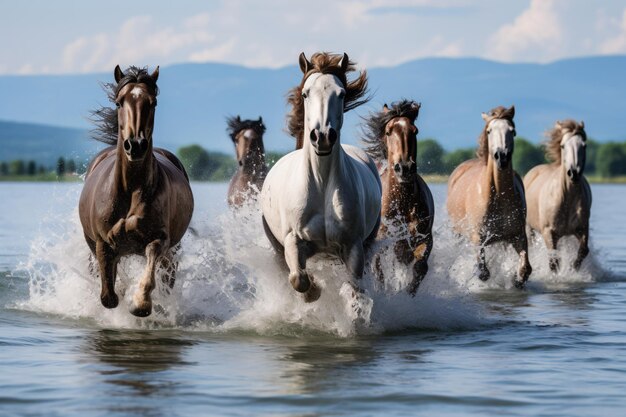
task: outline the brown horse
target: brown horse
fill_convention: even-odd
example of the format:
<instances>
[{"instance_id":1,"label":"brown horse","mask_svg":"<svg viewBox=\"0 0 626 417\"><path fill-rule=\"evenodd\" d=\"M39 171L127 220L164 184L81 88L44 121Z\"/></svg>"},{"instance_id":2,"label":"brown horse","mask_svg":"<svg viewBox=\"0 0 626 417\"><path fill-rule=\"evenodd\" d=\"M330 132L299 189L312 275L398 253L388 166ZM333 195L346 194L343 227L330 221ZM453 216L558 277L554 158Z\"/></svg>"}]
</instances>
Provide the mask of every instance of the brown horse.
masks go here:
<instances>
[{"instance_id":1,"label":"brown horse","mask_svg":"<svg viewBox=\"0 0 626 417\"><path fill-rule=\"evenodd\" d=\"M415 121L419 113L420 105L412 101L404 100L392 104L390 109L385 103L382 111L371 115L367 120L364 141L367 146L366 152L380 165L386 160L386 165L381 171L382 193L382 216L388 223L382 222L378 234L379 238L389 237L388 224L408 231L408 236L400 238L395 244L395 252L397 259L406 264L413 262L413 279L407 290L414 295L428 270L428 260L433 246L432 227L434 219L434 203L431 191L417 171L417 129ZM383 279L380 258L377 258L377 267L379 278Z\"/></svg>"},{"instance_id":2,"label":"brown horse","mask_svg":"<svg viewBox=\"0 0 626 417\"><path fill-rule=\"evenodd\" d=\"M490 275L485 259L485 245L501 241L511 244L519 255L519 262L517 276L514 280L515 287L523 287L532 270L528 257L528 245L525 227L526 209L524 188L521 178L512 168L512 155L514 146L515 128L513 120L515 111L513 105L511 108L497 107L488 114L482 114L486 126L480 136L476 159L465 161L454 170L449 179L447 205L448 213L456 231L468 237L475 244L480 245L478 257L479 278L484 281L488 279Z\"/></svg>"},{"instance_id":3,"label":"brown horse","mask_svg":"<svg viewBox=\"0 0 626 417\"><path fill-rule=\"evenodd\" d=\"M556 122L555 127L549 133L550 138L546 146L548 159L553 163L539 165L530 170L524 178L524 184L527 191L528 215L528 224L530 228L541 233L548 249L551 250L549 265L553 273L559 270L559 260L556 254L557 244L560 238L569 235L576 235L580 244L577 257L573 266L577 270L588 253L589 220L592 198L590 186L583 175L585 164L586 133L583 122L578 123L573 120Z\"/></svg>"},{"instance_id":4,"label":"brown horse","mask_svg":"<svg viewBox=\"0 0 626 417\"><path fill-rule=\"evenodd\" d=\"M158 67L151 75L144 69L130 67L124 74L117 65L114 72L115 84L105 84L109 98L118 108L102 108L94 112L94 122L98 125L93 138L112 145L98 154L88 168L79 204L79 214L86 240L98 263L101 280L101 303L108 308L115 308L118 304L118 297L115 292L115 284L117 265L122 256L134 254L145 255L147 264L137 292L133 296L132 314L141 317L149 316L152 308L151 292L155 287L155 270L158 263L166 263L170 255L170 248L180 241L188 227L193 211L193 198L187 174L179 160L168 151L153 147L152 137L158 90L157 83L159 72Z\"/></svg>"},{"instance_id":5,"label":"brown horse","mask_svg":"<svg viewBox=\"0 0 626 417\"><path fill-rule=\"evenodd\" d=\"M260 116L258 120L241 120L240 116L227 118L227 131L234 145L239 168L230 181L228 193L228 202L231 207L241 207L251 196L256 196L261 189L268 170L265 161L265 153L263 141L263 135L266 129Z\"/></svg>"}]
</instances>

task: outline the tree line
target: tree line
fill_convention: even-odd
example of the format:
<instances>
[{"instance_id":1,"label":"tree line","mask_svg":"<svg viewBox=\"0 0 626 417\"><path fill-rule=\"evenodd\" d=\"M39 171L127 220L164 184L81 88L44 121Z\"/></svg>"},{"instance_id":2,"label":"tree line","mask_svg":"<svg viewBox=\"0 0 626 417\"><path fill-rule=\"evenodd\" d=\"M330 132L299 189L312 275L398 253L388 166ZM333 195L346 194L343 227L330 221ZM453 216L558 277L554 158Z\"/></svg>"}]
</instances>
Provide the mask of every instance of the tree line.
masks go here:
<instances>
[{"instance_id":1,"label":"tree line","mask_svg":"<svg viewBox=\"0 0 626 417\"><path fill-rule=\"evenodd\" d=\"M232 155L208 151L198 144L179 148L178 155L192 180L205 181L224 181L229 180L238 167ZM446 151L435 139L419 139L417 149L417 163L419 174L430 175L449 175L460 163L475 157L476 147ZM587 142L587 150L585 174L592 177L610 178L626 175L626 142L616 142L600 143L590 139ZM515 139L515 146L513 156L513 166L518 173L524 175L533 167L547 162L543 145L536 145L521 137ZM266 153L266 160L270 166L284 155L283 153Z\"/></svg>"},{"instance_id":2,"label":"tree line","mask_svg":"<svg viewBox=\"0 0 626 417\"><path fill-rule=\"evenodd\" d=\"M55 165L53 166L38 163L33 160L24 160L0 161L0 177L20 177L27 176L32 177L53 174L61 178L66 174L80 174L84 173L86 168L84 164L78 163L72 158L59 157Z\"/></svg>"},{"instance_id":3,"label":"tree line","mask_svg":"<svg viewBox=\"0 0 626 417\"><path fill-rule=\"evenodd\" d=\"M232 155L219 152L208 151L199 145L192 145L179 148L177 153L192 180L201 181L228 181L237 169L237 163ZM462 162L475 157L475 147L446 151L435 139L419 139L417 149L417 162L419 174L430 175L448 175ZM587 143L585 175L603 178L612 178L626 175L626 142L612 142L602 143L589 139ZM61 177L67 174L83 174L87 166L70 158L59 157L56 164L52 166L37 163L33 160L0 161L0 177L30 177L50 175ZM513 157L513 167L522 175L535 166L546 162L543 146L534 144L519 136L515 141ZM266 161L270 167L285 153L267 152Z\"/></svg>"}]
</instances>

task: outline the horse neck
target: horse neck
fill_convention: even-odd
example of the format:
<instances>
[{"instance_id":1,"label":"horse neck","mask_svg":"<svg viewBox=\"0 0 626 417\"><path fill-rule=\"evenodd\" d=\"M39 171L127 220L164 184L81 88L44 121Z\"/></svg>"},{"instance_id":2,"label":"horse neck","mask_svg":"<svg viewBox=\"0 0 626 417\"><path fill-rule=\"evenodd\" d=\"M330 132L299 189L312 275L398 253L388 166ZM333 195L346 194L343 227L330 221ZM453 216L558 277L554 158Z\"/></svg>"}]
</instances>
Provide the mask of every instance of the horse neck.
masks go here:
<instances>
[{"instance_id":1,"label":"horse neck","mask_svg":"<svg viewBox=\"0 0 626 417\"><path fill-rule=\"evenodd\" d=\"M114 180L120 190L125 193L131 193L140 190L146 192L150 192L155 184L157 172L156 165L156 160L153 153L152 141L150 141L145 156L141 161L135 162L128 161L122 145L123 141L118 138L117 153Z\"/></svg>"},{"instance_id":2,"label":"horse neck","mask_svg":"<svg viewBox=\"0 0 626 417\"><path fill-rule=\"evenodd\" d=\"M498 195L509 191L513 191L514 187L514 172L511 164L505 169L501 170L497 168L497 164L490 155L487 162L487 168L485 171L484 181L486 182L487 189L494 191Z\"/></svg>"},{"instance_id":3,"label":"horse neck","mask_svg":"<svg viewBox=\"0 0 626 417\"><path fill-rule=\"evenodd\" d=\"M266 174L267 168L265 161L265 156L263 152L258 152L260 153L254 155L249 161L245 162L241 168L242 173L249 177L258 177Z\"/></svg>"},{"instance_id":4,"label":"horse neck","mask_svg":"<svg viewBox=\"0 0 626 417\"><path fill-rule=\"evenodd\" d=\"M334 148L330 155L321 157L316 154L314 149L310 142L304 143L302 149L306 163L304 163L309 175L313 179L320 189L325 188L331 178L335 177L341 173L343 156L344 152L338 139L333 148Z\"/></svg>"}]
</instances>

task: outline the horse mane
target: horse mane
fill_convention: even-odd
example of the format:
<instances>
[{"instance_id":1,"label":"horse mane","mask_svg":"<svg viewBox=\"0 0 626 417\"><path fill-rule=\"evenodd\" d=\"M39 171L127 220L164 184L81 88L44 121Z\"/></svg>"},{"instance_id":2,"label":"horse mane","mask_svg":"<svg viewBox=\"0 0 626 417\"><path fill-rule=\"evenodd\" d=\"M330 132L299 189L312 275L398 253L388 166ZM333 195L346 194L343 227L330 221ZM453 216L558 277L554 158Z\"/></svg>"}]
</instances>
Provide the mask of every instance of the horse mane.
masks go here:
<instances>
[{"instance_id":1,"label":"horse mane","mask_svg":"<svg viewBox=\"0 0 626 417\"><path fill-rule=\"evenodd\" d=\"M478 145L476 153L476 157L481 160L486 164L489 156L488 141L487 128L492 120L499 119L507 120L515 129L515 124L513 120L515 111L513 106L509 108L499 106L489 111L485 125L478 139Z\"/></svg>"},{"instance_id":2,"label":"horse mane","mask_svg":"<svg viewBox=\"0 0 626 417\"><path fill-rule=\"evenodd\" d=\"M90 112L90 121L94 124L95 128L91 131L91 138L110 145L116 145L118 137L118 113L116 108L103 106ZM118 93L122 88L130 83L138 83L145 84L156 97L159 92L156 82L148 72L146 67L141 68L134 66L130 66L124 71L124 75L119 83L101 83L101 87L105 92L109 101L115 103Z\"/></svg>"},{"instance_id":3,"label":"horse mane","mask_svg":"<svg viewBox=\"0 0 626 417\"><path fill-rule=\"evenodd\" d=\"M392 119L400 117L407 117L413 124L419 114L420 104L411 100L403 99L391 104L387 111L383 110L371 113L367 118L363 118L365 124L362 130L362 141L365 146L365 151L375 160L379 161L387 158L387 149L382 139L385 135L385 130L387 125Z\"/></svg>"},{"instance_id":4,"label":"horse mane","mask_svg":"<svg viewBox=\"0 0 626 417\"><path fill-rule=\"evenodd\" d=\"M237 134L243 130L248 129L252 129L260 136L262 136L266 130L266 128L262 121L262 117L257 120L253 120L249 119L243 120L238 116L231 116L226 118L227 126L226 132L227 132L233 142L235 142Z\"/></svg>"},{"instance_id":5,"label":"horse mane","mask_svg":"<svg viewBox=\"0 0 626 417\"><path fill-rule=\"evenodd\" d=\"M561 163L561 141L565 133L570 132L575 135L579 134L585 142L588 138L584 129L584 123L579 123L571 119L561 121L557 121L554 127L546 133L548 140L544 142L545 154L548 160L558 165Z\"/></svg>"},{"instance_id":6,"label":"horse mane","mask_svg":"<svg viewBox=\"0 0 626 417\"><path fill-rule=\"evenodd\" d=\"M368 90L367 72L365 70L361 71L356 79L351 81L347 81L347 73L355 71L355 62L349 61L345 72L342 70L340 65L343 55L326 52L319 52L312 55L310 60L312 67L303 76L300 84L294 87L288 92L287 99L288 104L293 107L287 116L287 132L296 139L296 149L300 149L303 145L304 123L304 101L302 95L302 87L309 76L315 73L330 74L337 76L343 85L346 91L344 102L344 112L351 110L369 101L371 97L367 96Z\"/></svg>"}]
</instances>

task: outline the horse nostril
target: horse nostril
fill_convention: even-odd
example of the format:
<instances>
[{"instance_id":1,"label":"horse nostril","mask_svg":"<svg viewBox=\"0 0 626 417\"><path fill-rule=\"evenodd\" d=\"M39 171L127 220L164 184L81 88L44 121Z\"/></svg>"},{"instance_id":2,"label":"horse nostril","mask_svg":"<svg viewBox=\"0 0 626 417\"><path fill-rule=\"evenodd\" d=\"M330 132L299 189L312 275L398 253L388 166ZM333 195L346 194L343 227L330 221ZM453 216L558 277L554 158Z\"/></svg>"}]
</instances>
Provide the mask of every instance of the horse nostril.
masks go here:
<instances>
[{"instance_id":1,"label":"horse nostril","mask_svg":"<svg viewBox=\"0 0 626 417\"><path fill-rule=\"evenodd\" d=\"M400 172L402 168L400 164L399 163L395 163L397 164L394 164L393 168L395 172Z\"/></svg>"},{"instance_id":2,"label":"horse nostril","mask_svg":"<svg viewBox=\"0 0 626 417\"><path fill-rule=\"evenodd\" d=\"M126 152L130 151L132 146L131 145L130 140L125 140L123 143L124 148Z\"/></svg>"},{"instance_id":3,"label":"horse nostril","mask_svg":"<svg viewBox=\"0 0 626 417\"><path fill-rule=\"evenodd\" d=\"M318 138L317 133L317 129L313 129L315 130L311 130L310 134L310 138L312 142L316 142Z\"/></svg>"},{"instance_id":4,"label":"horse nostril","mask_svg":"<svg viewBox=\"0 0 626 417\"><path fill-rule=\"evenodd\" d=\"M328 135L329 140L331 144L334 144L336 142L337 138L337 133L335 129L331 127L329 130Z\"/></svg>"},{"instance_id":5,"label":"horse nostril","mask_svg":"<svg viewBox=\"0 0 626 417\"><path fill-rule=\"evenodd\" d=\"M148 147L148 140L144 139L141 139L139 142L140 149L144 152L147 151Z\"/></svg>"},{"instance_id":6,"label":"horse nostril","mask_svg":"<svg viewBox=\"0 0 626 417\"><path fill-rule=\"evenodd\" d=\"M574 176L573 175L573 173L571 169L568 169L567 171L567 175L570 177Z\"/></svg>"},{"instance_id":7,"label":"horse nostril","mask_svg":"<svg viewBox=\"0 0 626 417\"><path fill-rule=\"evenodd\" d=\"M494 155L494 159L498 160L500 156L498 152L495 152Z\"/></svg>"}]
</instances>

